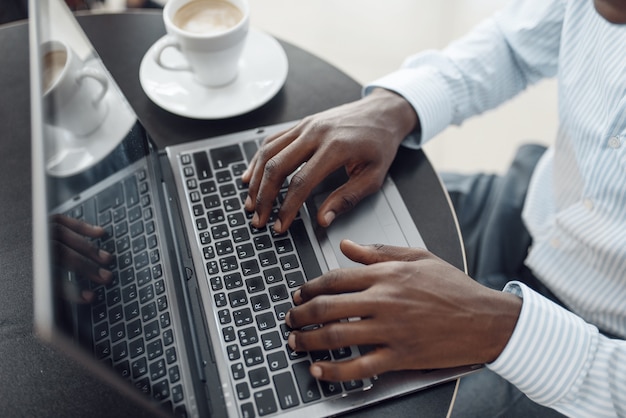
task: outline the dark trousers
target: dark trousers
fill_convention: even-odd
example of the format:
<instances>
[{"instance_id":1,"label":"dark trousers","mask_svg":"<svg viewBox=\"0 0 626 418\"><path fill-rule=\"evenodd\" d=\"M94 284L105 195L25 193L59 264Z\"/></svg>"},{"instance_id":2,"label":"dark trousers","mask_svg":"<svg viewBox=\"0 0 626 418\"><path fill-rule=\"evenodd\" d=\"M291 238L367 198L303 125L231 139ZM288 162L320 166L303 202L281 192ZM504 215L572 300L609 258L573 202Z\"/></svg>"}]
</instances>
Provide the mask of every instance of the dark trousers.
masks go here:
<instances>
[{"instance_id":1,"label":"dark trousers","mask_svg":"<svg viewBox=\"0 0 626 418\"><path fill-rule=\"evenodd\" d=\"M545 150L544 146L528 144L519 148L508 171L503 176L482 174L467 175L443 173L441 176L447 188L456 211L464 242L469 276L489 287L500 290L511 280L519 280L548 297L558 302L554 296L532 273L523 263L532 240L521 219L521 213L531 175L539 159ZM534 403L514 386L486 368L476 373L462 378L452 414L452 418L523 417L563 417L558 412Z\"/></svg>"}]
</instances>

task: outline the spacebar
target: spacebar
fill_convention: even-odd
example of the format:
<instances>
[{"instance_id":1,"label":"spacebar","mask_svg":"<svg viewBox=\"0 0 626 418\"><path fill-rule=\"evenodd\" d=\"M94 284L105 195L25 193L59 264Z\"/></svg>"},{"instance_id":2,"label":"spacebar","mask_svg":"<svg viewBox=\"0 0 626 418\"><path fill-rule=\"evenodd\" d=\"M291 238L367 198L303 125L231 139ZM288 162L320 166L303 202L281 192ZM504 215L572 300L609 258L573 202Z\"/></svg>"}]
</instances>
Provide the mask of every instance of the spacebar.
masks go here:
<instances>
[{"instance_id":1,"label":"spacebar","mask_svg":"<svg viewBox=\"0 0 626 418\"><path fill-rule=\"evenodd\" d=\"M305 275L307 281L318 277L322 274L320 269L319 264L302 220L300 219L295 219L290 227L290 232L299 256Z\"/></svg>"}]
</instances>

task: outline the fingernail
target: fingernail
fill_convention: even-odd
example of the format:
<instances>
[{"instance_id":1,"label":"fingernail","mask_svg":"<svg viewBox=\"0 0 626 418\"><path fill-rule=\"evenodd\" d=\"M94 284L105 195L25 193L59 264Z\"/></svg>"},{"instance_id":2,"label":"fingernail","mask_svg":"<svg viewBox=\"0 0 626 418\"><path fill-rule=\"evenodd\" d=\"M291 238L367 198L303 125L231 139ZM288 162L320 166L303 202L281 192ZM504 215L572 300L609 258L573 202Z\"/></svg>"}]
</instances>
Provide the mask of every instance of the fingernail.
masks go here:
<instances>
[{"instance_id":1,"label":"fingernail","mask_svg":"<svg viewBox=\"0 0 626 418\"><path fill-rule=\"evenodd\" d=\"M299 289L295 291L293 295L293 299L294 303L299 304L302 302L301 294L301 290Z\"/></svg>"},{"instance_id":2,"label":"fingernail","mask_svg":"<svg viewBox=\"0 0 626 418\"><path fill-rule=\"evenodd\" d=\"M332 223L336 216L336 213L333 211L328 211L324 216L324 221L326 222L326 226L330 225Z\"/></svg>"},{"instance_id":3,"label":"fingernail","mask_svg":"<svg viewBox=\"0 0 626 418\"><path fill-rule=\"evenodd\" d=\"M255 212L251 221L252 225L256 227L258 225L259 221L259 217L257 213Z\"/></svg>"},{"instance_id":4,"label":"fingernail","mask_svg":"<svg viewBox=\"0 0 626 418\"><path fill-rule=\"evenodd\" d=\"M108 283L112 278L112 272L108 270L101 268L99 270L99 274L100 278L104 281Z\"/></svg>"},{"instance_id":5,"label":"fingernail","mask_svg":"<svg viewBox=\"0 0 626 418\"><path fill-rule=\"evenodd\" d=\"M310 371L311 375L317 379L320 379L322 376L322 368L317 365L313 365L310 369Z\"/></svg>"},{"instance_id":6,"label":"fingernail","mask_svg":"<svg viewBox=\"0 0 626 418\"><path fill-rule=\"evenodd\" d=\"M81 293L81 296L84 302L90 303L93 300L94 294L93 292L87 290L83 290Z\"/></svg>"},{"instance_id":7,"label":"fingernail","mask_svg":"<svg viewBox=\"0 0 626 418\"><path fill-rule=\"evenodd\" d=\"M98 255L100 259L106 261L110 259L111 255L110 253L104 250L100 249Z\"/></svg>"},{"instance_id":8,"label":"fingernail","mask_svg":"<svg viewBox=\"0 0 626 418\"><path fill-rule=\"evenodd\" d=\"M288 339L288 343L291 349L294 350L296 349L296 338L294 333L293 332L289 335Z\"/></svg>"},{"instance_id":9,"label":"fingernail","mask_svg":"<svg viewBox=\"0 0 626 418\"><path fill-rule=\"evenodd\" d=\"M252 200L251 200L250 196L247 196L244 205L246 209L251 209Z\"/></svg>"},{"instance_id":10,"label":"fingernail","mask_svg":"<svg viewBox=\"0 0 626 418\"><path fill-rule=\"evenodd\" d=\"M282 223L280 219L277 219L275 222L274 226L274 230L279 233L282 233Z\"/></svg>"},{"instance_id":11,"label":"fingernail","mask_svg":"<svg viewBox=\"0 0 626 418\"><path fill-rule=\"evenodd\" d=\"M286 325L289 325L287 326L291 327L290 316L290 311L288 311L285 317L285 321Z\"/></svg>"}]
</instances>

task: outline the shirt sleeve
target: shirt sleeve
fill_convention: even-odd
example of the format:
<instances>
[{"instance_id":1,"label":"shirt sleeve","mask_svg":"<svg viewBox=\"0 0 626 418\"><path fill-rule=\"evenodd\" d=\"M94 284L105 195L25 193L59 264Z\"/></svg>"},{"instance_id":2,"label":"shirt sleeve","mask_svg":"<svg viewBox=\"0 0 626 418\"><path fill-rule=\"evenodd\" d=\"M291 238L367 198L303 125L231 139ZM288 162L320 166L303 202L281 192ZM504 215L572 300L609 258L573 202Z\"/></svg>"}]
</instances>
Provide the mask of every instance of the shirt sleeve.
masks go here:
<instances>
[{"instance_id":1,"label":"shirt sleeve","mask_svg":"<svg viewBox=\"0 0 626 418\"><path fill-rule=\"evenodd\" d=\"M486 366L515 385L530 398L538 403L555 409L571 417L607 417L626 416L626 341L608 338L600 334L596 327L518 282L510 282L503 291L513 293L523 298L522 310L515 329L507 345L499 357Z\"/></svg>"},{"instance_id":2,"label":"shirt sleeve","mask_svg":"<svg viewBox=\"0 0 626 418\"><path fill-rule=\"evenodd\" d=\"M555 75L557 71L561 29L565 11L564 0L514 0L504 9L478 26L466 36L451 44L442 51L429 50L406 59L402 68L365 86L363 93L368 94L376 87L386 88L403 96L414 108L420 119L421 131L404 143L408 146L417 146L426 142L451 124L459 125L467 118L482 113L499 105L542 78Z\"/></svg>"}]
</instances>

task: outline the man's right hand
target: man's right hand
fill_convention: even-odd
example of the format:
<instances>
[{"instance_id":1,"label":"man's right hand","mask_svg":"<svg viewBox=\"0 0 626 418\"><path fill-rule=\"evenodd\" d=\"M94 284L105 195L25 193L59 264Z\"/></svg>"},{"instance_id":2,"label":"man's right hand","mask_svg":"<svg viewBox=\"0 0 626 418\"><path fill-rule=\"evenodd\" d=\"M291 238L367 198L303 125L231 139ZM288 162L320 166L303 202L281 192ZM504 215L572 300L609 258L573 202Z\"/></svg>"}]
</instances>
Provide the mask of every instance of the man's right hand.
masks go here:
<instances>
[{"instance_id":1,"label":"man's right hand","mask_svg":"<svg viewBox=\"0 0 626 418\"><path fill-rule=\"evenodd\" d=\"M300 167L293 176L274 226L276 232L281 233L287 230L300 208L315 186L337 169L344 167L349 177L348 181L333 192L319 208L317 221L321 226L328 227L336 216L349 210L365 197L379 189L402 141L418 124L417 115L409 103L399 95L384 89L376 89L369 95L360 100L305 118L293 128L267 138L252 160L248 169L242 176L242 180L249 185L248 197L245 203L246 210L254 213L252 224L256 227L261 227L267 223L273 203L285 179Z\"/></svg>"}]
</instances>

